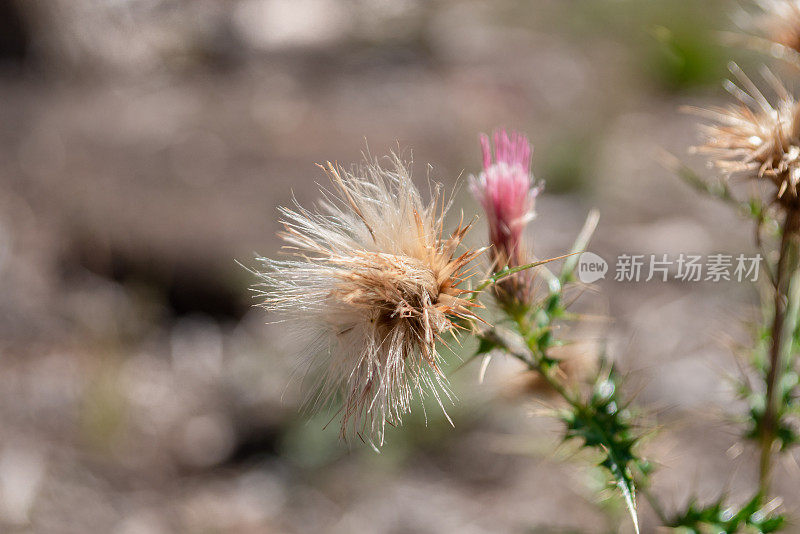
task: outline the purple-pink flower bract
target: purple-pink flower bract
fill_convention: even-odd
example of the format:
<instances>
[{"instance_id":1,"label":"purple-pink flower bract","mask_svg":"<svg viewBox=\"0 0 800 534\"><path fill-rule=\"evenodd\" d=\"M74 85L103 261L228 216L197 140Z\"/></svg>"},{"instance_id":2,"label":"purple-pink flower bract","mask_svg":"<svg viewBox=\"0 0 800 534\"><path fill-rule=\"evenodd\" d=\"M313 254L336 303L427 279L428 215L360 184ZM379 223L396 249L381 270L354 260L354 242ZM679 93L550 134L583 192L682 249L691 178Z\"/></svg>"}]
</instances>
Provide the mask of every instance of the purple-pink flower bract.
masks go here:
<instances>
[{"instance_id":1,"label":"purple-pink flower bract","mask_svg":"<svg viewBox=\"0 0 800 534\"><path fill-rule=\"evenodd\" d=\"M532 149L527 137L516 132L509 133L504 130L494 131L493 139L494 155L492 151L492 143L487 135L482 134L480 138L483 155L483 171L471 181L470 188L473 195L479 201L487 215L490 233L490 239L494 247L493 254L500 268L510 265L517 265L526 252L522 249L523 233L526 225L534 216L535 199L543 187L535 185L530 169Z\"/></svg>"}]
</instances>

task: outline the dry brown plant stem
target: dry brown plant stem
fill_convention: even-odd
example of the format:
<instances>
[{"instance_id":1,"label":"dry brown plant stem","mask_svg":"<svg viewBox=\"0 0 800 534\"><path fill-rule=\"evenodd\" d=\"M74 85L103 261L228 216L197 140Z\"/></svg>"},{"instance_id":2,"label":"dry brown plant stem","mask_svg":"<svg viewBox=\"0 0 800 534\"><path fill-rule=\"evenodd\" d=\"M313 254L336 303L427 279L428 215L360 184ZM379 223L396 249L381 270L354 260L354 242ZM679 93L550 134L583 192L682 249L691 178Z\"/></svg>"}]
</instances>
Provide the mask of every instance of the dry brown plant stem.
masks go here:
<instances>
[{"instance_id":1,"label":"dry brown plant stem","mask_svg":"<svg viewBox=\"0 0 800 534\"><path fill-rule=\"evenodd\" d=\"M761 495L766 498L770 490L772 470L772 454L778 428L777 413L777 404L779 400L776 390L781 377L781 356L783 352L784 327L790 279L797 266L797 247L800 236L800 211L792 209L787 211L783 224L778 263L775 275L774 314L771 330L771 342L769 368L766 380L765 410L761 430L759 485Z\"/></svg>"}]
</instances>

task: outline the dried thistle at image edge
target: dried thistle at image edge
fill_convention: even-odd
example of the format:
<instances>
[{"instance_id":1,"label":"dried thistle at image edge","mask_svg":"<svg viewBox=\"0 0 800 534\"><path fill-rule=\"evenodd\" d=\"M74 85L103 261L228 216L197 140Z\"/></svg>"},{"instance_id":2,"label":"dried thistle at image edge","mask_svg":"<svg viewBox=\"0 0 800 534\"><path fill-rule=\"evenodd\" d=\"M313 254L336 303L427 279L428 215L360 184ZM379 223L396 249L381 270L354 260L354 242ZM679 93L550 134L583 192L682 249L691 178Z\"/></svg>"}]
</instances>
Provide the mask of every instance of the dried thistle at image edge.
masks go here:
<instances>
[{"instance_id":1,"label":"dried thistle at image edge","mask_svg":"<svg viewBox=\"0 0 800 534\"><path fill-rule=\"evenodd\" d=\"M778 97L777 103L772 105L758 88L736 65L732 64L731 69L738 79L743 89L730 82L726 86L738 101L727 106L704 109L690 107L685 109L710 121L701 127L705 143L695 148L696 152L708 156L711 164L723 171L726 177L736 175L773 184L775 188L772 200L788 211L800 211L798 188L800 181L800 105L778 78L767 69L763 69L763 76Z\"/></svg>"},{"instance_id":2,"label":"dried thistle at image edge","mask_svg":"<svg viewBox=\"0 0 800 534\"><path fill-rule=\"evenodd\" d=\"M750 16L745 24L747 29L754 32L767 41L778 45L796 53L800 53L800 0L755 0L755 4L759 8L759 12Z\"/></svg>"}]
</instances>

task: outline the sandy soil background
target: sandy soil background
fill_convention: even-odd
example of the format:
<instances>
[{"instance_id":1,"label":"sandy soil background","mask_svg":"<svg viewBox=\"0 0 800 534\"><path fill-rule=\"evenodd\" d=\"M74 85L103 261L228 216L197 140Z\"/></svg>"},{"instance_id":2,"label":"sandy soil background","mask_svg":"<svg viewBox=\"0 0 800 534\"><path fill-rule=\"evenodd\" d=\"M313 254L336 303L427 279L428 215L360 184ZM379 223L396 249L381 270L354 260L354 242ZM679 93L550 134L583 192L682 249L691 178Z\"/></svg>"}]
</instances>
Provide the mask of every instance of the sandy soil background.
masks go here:
<instances>
[{"instance_id":1,"label":"sandy soil background","mask_svg":"<svg viewBox=\"0 0 800 534\"><path fill-rule=\"evenodd\" d=\"M494 361L482 385L474 363L453 373L455 430L435 409L391 433L380 456L358 444L342 445L324 415L310 420L297 413L301 387L292 377L291 340L260 310L251 308L250 275L233 260L252 267L254 252L272 256L277 251L277 204L312 201L324 177L315 162L356 162L367 145L374 155L398 148L413 158L417 178L429 174L450 187L459 182L458 203L468 216L478 211L462 185L480 167L477 134L502 125L528 132L535 146L534 173L547 182L531 237L540 256L563 254L592 206L602 213L592 251L612 260L619 254L753 253L750 225L713 201L696 195L658 162L660 150L673 152L702 172L703 163L685 154L696 138L693 118L677 113L678 105L719 102L728 56L753 66L763 59L717 47L714 31L731 27L736 4L720 0L554 0L488 2L392 0L116 0L53 0L0 3L0 523L2 532L152 534L175 533L418 533L631 532L623 507L588 458L559 443L559 426L546 415L554 400L527 381L513 361ZM654 489L672 511L693 496L707 501L727 491L734 500L747 498L755 476L754 457L734 421L743 411L726 376L738 372L728 344L748 342L747 320L757 315L757 291L746 283L619 282L605 280L587 301L609 319L584 330L569 356L581 360L602 344L628 377L625 391L636 398L644 425L659 425L643 449L658 465ZM778 484L789 514L800 513L799 468L789 459L779 467ZM642 502L643 532L655 531L653 512ZM480 243L485 231L480 222L471 239Z\"/></svg>"}]
</instances>

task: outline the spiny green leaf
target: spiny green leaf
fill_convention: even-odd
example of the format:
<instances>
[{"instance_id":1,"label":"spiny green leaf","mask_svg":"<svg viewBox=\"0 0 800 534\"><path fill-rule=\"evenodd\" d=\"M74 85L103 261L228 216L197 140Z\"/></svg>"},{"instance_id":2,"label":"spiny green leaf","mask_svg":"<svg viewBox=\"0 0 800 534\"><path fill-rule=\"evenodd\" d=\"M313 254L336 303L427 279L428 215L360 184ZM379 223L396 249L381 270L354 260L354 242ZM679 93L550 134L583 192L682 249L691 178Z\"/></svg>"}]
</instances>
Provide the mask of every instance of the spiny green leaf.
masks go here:
<instances>
[{"instance_id":1,"label":"spiny green leaf","mask_svg":"<svg viewBox=\"0 0 800 534\"><path fill-rule=\"evenodd\" d=\"M476 351L476 356L490 353L493 350L499 347L498 343L482 335L479 339L479 345Z\"/></svg>"},{"instance_id":2,"label":"spiny green leaf","mask_svg":"<svg viewBox=\"0 0 800 534\"><path fill-rule=\"evenodd\" d=\"M644 473L647 468L644 461L639 459L633 451L638 439L634 434L626 413L619 409L620 402L616 375L612 367L606 376L602 376L597 380L589 400L585 405L575 406L563 415L563 419L568 428L564 439L578 438L583 440L583 447L596 449L601 452L603 460L599 464L609 471L622 494L636 531L639 531L636 503L636 490L630 466L640 464L646 467L639 469Z\"/></svg>"},{"instance_id":3,"label":"spiny green leaf","mask_svg":"<svg viewBox=\"0 0 800 534\"><path fill-rule=\"evenodd\" d=\"M685 529L693 533L700 533L711 532L723 534L734 534L745 529L749 532L755 532L765 534L775 532L785 525L785 517L779 514L771 515L762 507L762 497L757 495L741 506L738 510L734 507L725 505L724 496L705 506L699 506L695 500L690 501L685 511L678 515L671 521L669 526Z\"/></svg>"}]
</instances>

